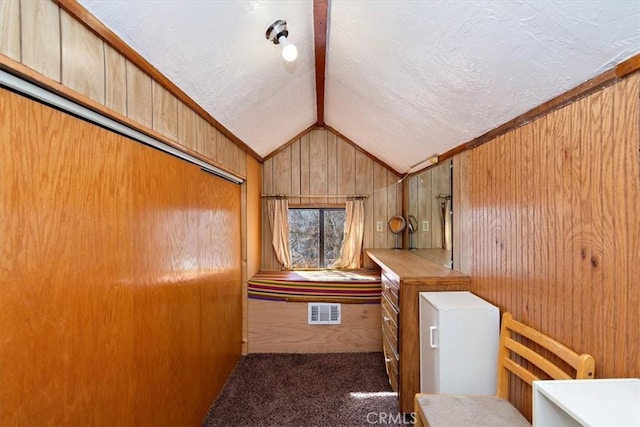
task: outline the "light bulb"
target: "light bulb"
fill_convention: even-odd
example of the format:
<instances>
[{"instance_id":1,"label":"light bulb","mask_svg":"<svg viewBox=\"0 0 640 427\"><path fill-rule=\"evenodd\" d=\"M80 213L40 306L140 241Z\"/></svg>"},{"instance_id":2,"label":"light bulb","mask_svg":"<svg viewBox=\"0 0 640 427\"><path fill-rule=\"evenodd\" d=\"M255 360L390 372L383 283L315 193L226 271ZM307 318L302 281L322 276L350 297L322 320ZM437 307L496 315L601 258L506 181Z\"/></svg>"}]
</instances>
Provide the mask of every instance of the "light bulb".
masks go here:
<instances>
[{"instance_id":1,"label":"light bulb","mask_svg":"<svg viewBox=\"0 0 640 427\"><path fill-rule=\"evenodd\" d=\"M294 61L297 57L298 52L296 46L288 42L287 38L283 35L278 38L278 41L282 48L282 56L286 61L290 62Z\"/></svg>"}]
</instances>

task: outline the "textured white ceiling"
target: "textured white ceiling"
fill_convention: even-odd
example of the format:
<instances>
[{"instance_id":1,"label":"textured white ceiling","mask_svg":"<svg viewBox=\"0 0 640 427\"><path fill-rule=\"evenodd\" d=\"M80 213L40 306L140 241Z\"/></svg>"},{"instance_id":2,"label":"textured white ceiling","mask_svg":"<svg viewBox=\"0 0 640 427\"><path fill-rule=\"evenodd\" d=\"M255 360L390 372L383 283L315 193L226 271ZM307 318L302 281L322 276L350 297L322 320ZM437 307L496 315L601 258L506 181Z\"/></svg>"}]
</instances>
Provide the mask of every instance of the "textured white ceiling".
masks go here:
<instances>
[{"instance_id":1,"label":"textured white ceiling","mask_svg":"<svg viewBox=\"0 0 640 427\"><path fill-rule=\"evenodd\" d=\"M460 145L574 87L640 51L640 1L587 0L583 1L391 1L335 0L330 3L325 98L325 122L397 170L404 173L417 162ZM210 0L188 1L147 1L80 0L80 2L225 126L259 154L265 156L316 122L312 1L232 1ZM294 65L283 62L278 48L264 39L267 26L277 18L287 19L291 42L296 44L300 55Z\"/></svg>"}]
</instances>

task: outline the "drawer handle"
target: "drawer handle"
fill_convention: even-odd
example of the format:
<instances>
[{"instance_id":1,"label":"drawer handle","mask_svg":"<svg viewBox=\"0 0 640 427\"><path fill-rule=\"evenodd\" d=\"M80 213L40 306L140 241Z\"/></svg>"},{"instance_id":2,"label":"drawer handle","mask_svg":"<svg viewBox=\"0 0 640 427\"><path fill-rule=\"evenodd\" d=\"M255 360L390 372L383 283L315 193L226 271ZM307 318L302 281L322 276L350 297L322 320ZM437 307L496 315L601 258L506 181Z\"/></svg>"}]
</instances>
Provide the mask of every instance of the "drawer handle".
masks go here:
<instances>
[{"instance_id":1,"label":"drawer handle","mask_svg":"<svg viewBox=\"0 0 640 427\"><path fill-rule=\"evenodd\" d=\"M433 348L437 348L437 343L435 342L434 331L438 330L437 329L437 326L431 326L429 327L430 341L430 347Z\"/></svg>"},{"instance_id":2,"label":"drawer handle","mask_svg":"<svg viewBox=\"0 0 640 427\"><path fill-rule=\"evenodd\" d=\"M385 316L383 316L383 317L384 322L388 322L387 323L391 320L389 317Z\"/></svg>"}]
</instances>

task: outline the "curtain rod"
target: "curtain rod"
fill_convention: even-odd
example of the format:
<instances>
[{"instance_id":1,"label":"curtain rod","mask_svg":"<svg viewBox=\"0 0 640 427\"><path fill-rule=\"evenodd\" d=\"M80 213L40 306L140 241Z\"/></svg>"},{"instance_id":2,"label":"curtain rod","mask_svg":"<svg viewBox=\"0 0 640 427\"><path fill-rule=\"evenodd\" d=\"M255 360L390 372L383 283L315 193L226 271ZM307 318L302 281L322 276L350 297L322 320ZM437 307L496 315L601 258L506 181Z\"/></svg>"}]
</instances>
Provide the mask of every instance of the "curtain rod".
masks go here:
<instances>
[{"instance_id":1,"label":"curtain rod","mask_svg":"<svg viewBox=\"0 0 640 427\"><path fill-rule=\"evenodd\" d=\"M369 197L369 195L357 194L342 195L330 194L325 195L315 194L301 194L297 195L275 194L261 194L261 197L266 198L347 198L364 199Z\"/></svg>"}]
</instances>

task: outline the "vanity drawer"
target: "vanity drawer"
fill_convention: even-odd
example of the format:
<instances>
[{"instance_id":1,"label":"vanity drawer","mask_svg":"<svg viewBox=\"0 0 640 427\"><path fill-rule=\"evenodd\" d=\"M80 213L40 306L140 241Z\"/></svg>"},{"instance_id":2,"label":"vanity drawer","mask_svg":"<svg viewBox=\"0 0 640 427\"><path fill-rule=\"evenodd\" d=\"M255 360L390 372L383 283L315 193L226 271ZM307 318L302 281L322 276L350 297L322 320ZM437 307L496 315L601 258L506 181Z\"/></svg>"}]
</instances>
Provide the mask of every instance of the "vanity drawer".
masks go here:
<instances>
[{"instance_id":1,"label":"vanity drawer","mask_svg":"<svg viewBox=\"0 0 640 427\"><path fill-rule=\"evenodd\" d=\"M399 334L398 335L397 316L394 311L383 298L383 301L381 306L382 316L382 330L383 334L389 338L390 342L394 344L393 347L397 354L397 346Z\"/></svg>"},{"instance_id":2,"label":"vanity drawer","mask_svg":"<svg viewBox=\"0 0 640 427\"><path fill-rule=\"evenodd\" d=\"M382 290L382 294L387 296L389 300L393 303L397 310L399 306L399 284L385 275L383 271L381 276Z\"/></svg>"},{"instance_id":3,"label":"vanity drawer","mask_svg":"<svg viewBox=\"0 0 640 427\"><path fill-rule=\"evenodd\" d=\"M399 361L397 353L393 351L392 347L387 337L383 335L383 350L385 362L385 366L390 385L393 391L396 392L398 391L398 382L399 372L398 368L399 364Z\"/></svg>"},{"instance_id":4,"label":"vanity drawer","mask_svg":"<svg viewBox=\"0 0 640 427\"><path fill-rule=\"evenodd\" d=\"M387 296L383 294L381 300L382 313L383 315L383 321L385 315L389 317L393 322L393 323L397 329L399 322L399 312L396 306L391 302Z\"/></svg>"}]
</instances>

